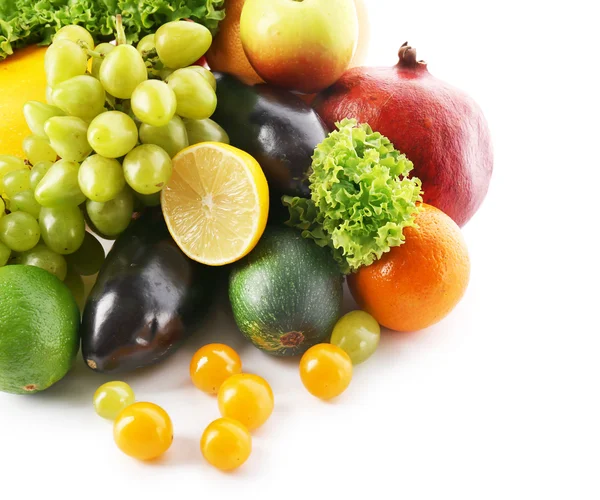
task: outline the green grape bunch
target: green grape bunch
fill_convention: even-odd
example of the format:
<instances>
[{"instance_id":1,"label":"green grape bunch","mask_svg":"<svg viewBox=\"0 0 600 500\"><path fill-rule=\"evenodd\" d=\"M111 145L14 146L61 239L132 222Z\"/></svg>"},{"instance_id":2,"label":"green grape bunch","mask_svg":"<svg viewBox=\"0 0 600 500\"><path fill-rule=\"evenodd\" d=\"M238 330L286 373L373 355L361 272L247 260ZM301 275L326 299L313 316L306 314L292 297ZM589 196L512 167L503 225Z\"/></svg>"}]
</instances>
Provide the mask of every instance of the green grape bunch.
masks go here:
<instances>
[{"instance_id":1,"label":"green grape bunch","mask_svg":"<svg viewBox=\"0 0 600 500\"><path fill-rule=\"evenodd\" d=\"M208 50L212 42L211 32L201 24L187 21L168 22L140 40L136 47L128 44L120 16L116 16L116 41L96 45L92 35L82 26L66 25L57 32L45 55L44 66L47 81L46 102L29 101L23 107L24 116L31 133L22 143L24 159L0 154L0 266L17 264L37 266L46 270L65 282L78 297L82 292L82 276L92 276L98 272L106 256L99 238L115 239L125 230L140 207L160 205L160 191L169 181L172 171L172 158L189 145L217 138L228 143L227 134L210 118L217 105L215 76L207 69L195 64Z\"/></svg>"}]
</instances>

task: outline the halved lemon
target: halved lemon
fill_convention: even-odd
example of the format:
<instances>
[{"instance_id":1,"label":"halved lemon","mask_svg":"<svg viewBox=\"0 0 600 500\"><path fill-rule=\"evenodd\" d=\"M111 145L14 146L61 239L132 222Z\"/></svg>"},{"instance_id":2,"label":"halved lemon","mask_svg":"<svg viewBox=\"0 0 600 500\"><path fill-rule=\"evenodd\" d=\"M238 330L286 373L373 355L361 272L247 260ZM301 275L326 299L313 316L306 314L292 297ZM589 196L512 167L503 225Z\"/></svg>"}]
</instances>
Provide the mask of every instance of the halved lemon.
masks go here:
<instances>
[{"instance_id":1,"label":"halved lemon","mask_svg":"<svg viewBox=\"0 0 600 500\"><path fill-rule=\"evenodd\" d=\"M188 147L177 154L173 159L173 175L161 194L162 209L170 233L183 252L195 261L212 266L219 266L235 262L249 253L258 242L263 233L268 219L269 203L268 185L262 169L256 160L246 152L225 144L213 142L205 142Z\"/></svg>"}]
</instances>

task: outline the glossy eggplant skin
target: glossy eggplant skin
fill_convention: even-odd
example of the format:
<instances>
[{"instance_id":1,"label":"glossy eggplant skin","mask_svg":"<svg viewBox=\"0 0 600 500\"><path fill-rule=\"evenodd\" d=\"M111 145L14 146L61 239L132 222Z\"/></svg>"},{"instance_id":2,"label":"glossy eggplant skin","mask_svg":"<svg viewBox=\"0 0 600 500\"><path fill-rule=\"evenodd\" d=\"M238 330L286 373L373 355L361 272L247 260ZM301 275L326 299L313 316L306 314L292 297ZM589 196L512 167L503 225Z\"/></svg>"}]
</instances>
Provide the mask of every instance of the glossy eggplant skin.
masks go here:
<instances>
[{"instance_id":1,"label":"glossy eggplant skin","mask_svg":"<svg viewBox=\"0 0 600 500\"><path fill-rule=\"evenodd\" d=\"M87 365L95 371L107 373L118 373L130 371L157 363L175 351L191 335L195 332L208 313L214 297L216 284L215 270L192 261L180 250L171 238L159 208L148 210L119 237L109 253L85 306L82 322L82 354Z\"/></svg>"},{"instance_id":2,"label":"glossy eggplant skin","mask_svg":"<svg viewBox=\"0 0 600 500\"><path fill-rule=\"evenodd\" d=\"M264 84L250 86L245 84L232 75L215 73L217 84L217 109L211 118L224 128L229 135L231 144L249 153L258 161L266 175L271 196L271 207L281 207L281 196L286 195L305 197L310 197L308 177L315 147L325 139L329 132L326 126L314 110L299 97L286 90Z\"/></svg>"}]
</instances>

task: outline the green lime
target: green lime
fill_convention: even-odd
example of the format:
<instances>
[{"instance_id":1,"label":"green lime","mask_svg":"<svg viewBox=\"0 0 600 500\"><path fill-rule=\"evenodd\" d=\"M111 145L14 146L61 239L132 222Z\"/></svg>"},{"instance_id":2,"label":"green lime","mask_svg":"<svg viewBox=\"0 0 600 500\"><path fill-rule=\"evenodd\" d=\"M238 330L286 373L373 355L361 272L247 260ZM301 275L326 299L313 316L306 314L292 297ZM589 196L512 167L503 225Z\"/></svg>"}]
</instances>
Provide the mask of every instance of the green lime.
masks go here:
<instances>
[{"instance_id":1,"label":"green lime","mask_svg":"<svg viewBox=\"0 0 600 500\"><path fill-rule=\"evenodd\" d=\"M64 377L71 367L79 348L79 333L80 317L78 308L69 289L56 277L43 269L30 266L14 265L0 268L0 391L18 394L35 393L46 389Z\"/></svg>"}]
</instances>

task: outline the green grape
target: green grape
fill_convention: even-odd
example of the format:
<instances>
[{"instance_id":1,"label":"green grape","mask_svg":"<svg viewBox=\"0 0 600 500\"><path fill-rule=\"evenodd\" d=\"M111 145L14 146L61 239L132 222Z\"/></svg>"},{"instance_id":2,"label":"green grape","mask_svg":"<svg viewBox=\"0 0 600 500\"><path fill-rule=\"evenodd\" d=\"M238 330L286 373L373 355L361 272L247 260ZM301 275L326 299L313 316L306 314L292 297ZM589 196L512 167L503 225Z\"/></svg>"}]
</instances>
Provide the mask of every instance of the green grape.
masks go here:
<instances>
[{"instance_id":1,"label":"green grape","mask_svg":"<svg viewBox=\"0 0 600 500\"><path fill-rule=\"evenodd\" d=\"M112 44L108 43L102 43L95 47L94 51L100 54L102 57L94 57L92 63L91 73L94 78L99 78L99 74L100 68L103 62L106 55L113 50L116 46Z\"/></svg>"},{"instance_id":2,"label":"green grape","mask_svg":"<svg viewBox=\"0 0 600 500\"><path fill-rule=\"evenodd\" d=\"M0 197L0 218L2 218L5 214L6 205L5 204L3 198Z\"/></svg>"},{"instance_id":3,"label":"green grape","mask_svg":"<svg viewBox=\"0 0 600 500\"><path fill-rule=\"evenodd\" d=\"M41 243L33 248L19 255L17 259L18 264L37 267L44 269L57 277L62 281L65 279L67 271L67 262L63 256L51 250L45 245Z\"/></svg>"},{"instance_id":4,"label":"green grape","mask_svg":"<svg viewBox=\"0 0 600 500\"><path fill-rule=\"evenodd\" d=\"M99 80L89 75L81 75L62 82L55 87L52 94L52 99L55 105L69 115L76 116L85 120L90 120L99 114L104 110L105 100L105 92L103 87Z\"/></svg>"},{"instance_id":5,"label":"green grape","mask_svg":"<svg viewBox=\"0 0 600 500\"><path fill-rule=\"evenodd\" d=\"M138 131L134 121L125 113L118 111L109 111L101 114L94 118L89 126L87 135L89 143L97 153L107 158L117 158L123 156L135 147L138 139Z\"/></svg>"},{"instance_id":6,"label":"green grape","mask_svg":"<svg viewBox=\"0 0 600 500\"><path fill-rule=\"evenodd\" d=\"M159 58L168 68L182 68L191 65L203 56L209 48L212 42L212 36L209 30L201 24L184 21L174 21L163 24L156 32L154 41Z\"/></svg>"},{"instance_id":7,"label":"green grape","mask_svg":"<svg viewBox=\"0 0 600 500\"><path fill-rule=\"evenodd\" d=\"M188 136L185 124L180 117L175 115L166 126L160 127L155 127L146 124L142 124L139 131L140 141L144 144L153 144L159 146L167 152L172 159L175 155L180 151L189 146Z\"/></svg>"},{"instance_id":8,"label":"green grape","mask_svg":"<svg viewBox=\"0 0 600 500\"><path fill-rule=\"evenodd\" d=\"M89 200L86 203L86 209L88 217L94 227L102 236L111 237L116 237L126 229L130 222L133 214L134 202L133 192L126 186L116 198L106 203L100 203Z\"/></svg>"},{"instance_id":9,"label":"green grape","mask_svg":"<svg viewBox=\"0 0 600 500\"><path fill-rule=\"evenodd\" d=\"M23 151L31 164L34 164L47 161L52 162L56 161L57 157L56 153L52 148L48 139L34 135L30 135L24 139L22 145Z\"/></svg>"},{"instance_id":10,"label":"green grape","mask_svg":"<svg viewBox=\"0 0 600 500\"><path fill-rule=\"evenodd\" d=\"M54 208L42 207L40 212L39 223L41 231L41 235L44 242L51 250L62 255L67 255L73 253L79 249L83 242L85 234L85 221L82 213L79 207L75 206L67 206Z\"/></svg>"},{"instance_id":11,"label":"green grape","mask_svg":"<svg viewBox=\"0 0 600 500\"><path fill-rule=\"evenodd\" d=\"M5 175L10 172L25 169L26 167L25 163L22 159L15 156L7 155L0 155L0 194L2 194L2 181Z\"/></svg>"},{"instance_id":12,"label":"green grape","mask_svg":"<svg viewBox=\"0 0 600 500\"><path fill-rule=\"evenodd\" d=\"M141 194L136 192L135 197L141 202L142 206L147 207L154 207L160 205L161 201L161 193L159 192L148 195Z\"/></svg>"},{"instance_id":13,"label":"green grape","mask_svg":"<svg viewBox=\"0 0 600 500\"><path fill-rule=\"evenodd\" d=\"M81 165L79 169L79 186L86 197L94 201L101 202L105 202L109 201L117 196L125 186L125 180L121 164L116 159L110 159L96 154L87 158Z\"/></svg>"},{"instance_id":14,"label":"green grape","mask_svg":"<svg viewBox=\"0 0 600 500\"><path fill-rule=\"evenodd\" d=\"M4 175L2 182L2 186L0 186L0 191L3 192L6 198L10 199L17 193L30 189L30 171L25 167L21 169L12 171Z\"/></svg>"},{"instance_id":15,"label":"green grape","mask_svg":"<svg viewBox=\"0 0 600 500\"><path fill-rule=\"evenodd\" d=\"M198 73L206 79L210 84L212 88L216 91L217 85L216 79L211 71L201 66L195 65L186 68Z\"/></svg>"},{"instance_id":16,"label":"green grape","mask_svg":"<svg viewBox=\"0 0 600 500\"><path fill-rule=\"evenodd\" d=\"M63 283L68 287L76 302L80 311L82 313L85 305L85 286L82 277L74 271L67 266L67 273Z\"/></svg>"},{"instance_id":17,"label":"green grape","mask_svg":"<svg viewBox=\"0 0 600 500\"><path fill-rule=\"evenodd\" d=\"M13 212L0 219L0 241L14 252L24 252L34 247L38 242L40 238L40 228L37 221L32 215L22 212Z\"/></svg>"},{"instance_id":18,"label":"green grape","mask_svg":"<svg viewBox=\"0 0 600 500\"><path fill-rule=\"evenodd\" d=\"M190 145L209 141L229 144L229 137L225 130L222 127L212 120L208 118L203 120L185 119L184 121Z\"/></svg>"},{"instance_id":19,"label":"green grape","mask_svg":"<svg viewBox=\"0 0 600 500\"><path fill-rule=\"evenodd\" d=\"M146 144L137 147L129 153L128 153L123 162L123 168L126 181L136 192L143 194L152 194L161 190L170 179L172 171L172 164L171 159L167 152L158 146L150 144Z\"/></svg>"},{"instance_id":20,"label":"green grape","mask_svg":"<svg viewBox=\"0 0 600 500\"><path fill-rule=\"evenodd\" d=\"M31 190L26 190L15 194L10 201L10 208L11 212L19 211L27 213L38 219L41 207L35 198L34 192Z\"/></svg>"},{"instance_id":21,"label":"green grape","mask_svg":"<svg viewBox=\"0 0 600 500\"><path fill-rule=\"evenodd\" d=\"M32 168L30 172L30 179L31 189L34 191L41 180L52 166L55 162L41 162L35 164Z\"/></svg>"},{"instance_id":22,"label":"green grape","mask_svg":"<svg viewBox=\"0 0 600 500\"><path fill-rule=\"evenodd\" d=\"M158 75L161 80L166 81L169 76L176 70L174 69L165 67L165 68L162 69L158 71Z\"/></svg>"},{"instance_id":23,"label":"green grape","mask_svg":"<svg viewBox=\"0 0 600 500\"><path fill-rule=\"evenodd\" d=\"M202 76L194 70L185 67L174 72L167 78L167 82L174 92L177 100L177 114L182 117L196 119L203 119L208 118L214 113L217 104L217 100L215 92L208 81Z\"/></svg>"},{"instance_id":24,"label":"green grape","mask_svg":"<svg viewBox=\"0 0 600 500\"><path fill-rule=\"evenodd\" d=\"M76 76L85 74L87 69L87 55L81 47L72 41L67 39L62 39L53 43L47 50L45 55L44 64L48 86L53 87L62 82Z\"/></svg>"},{"instance_id":25,"label":"green grape","mask_svg":"<svg viewBox=\"0 0 600 500\"><path fill-rule=\"evenodd\" d=\"M23 111L25 119L29 128L33 134L40 137L47 138L47 136L44 130L44 125L48 119L57 116L63 116L66 114L59 108L52 105L35 101L27 101L23 107Z\"/></svg>"},{"instance_id":26,"label":"green grape","mask_svg":"<svg viewBox=\"0 0 600 500\"><path fill-rule=\"evenodd\" d=\"M94 41L91 34L84 28L80 26L72 24L63 27L57 31L53 38L53 42L55 43L59 40L66 39L76 43L81 47L89 49L94 49Z\"/></svg>"},{"instance_id":27,"label":"green grape","mask_svg":"<svg viewBox=\"0 0 600 500\"><path fill-rule=\"evenodd\" d=\"M2 267L6 265L10 258L12 253L10 248L0 241L0 267Z\"/></svg>"},{"instance_id":28,"label":"green grape","mask_svg":"<svg viewBox=\"0 0 600 500\"><path fill-rule=\"evenodd\" d=\"M45 90L45 94L46 102L48 105L53 105L52 94L53 88L48 85L47 85Z\"/></svg>"},{"instance_id":29,"label":"green grape","mask_svg":"<svg viewBox=\"0 0 600 500\"><path fill-rule=\"evenodd\" d=\"M143 37L137 44L136 48L141 55L144 56L150 52L155 49L155 34L150 34Z\"/></svg>"},{"instance_id":30,"label":"green grape","mask_svg":"<svg viewBox=\"0 0 600 500\"><path fill-rule=\"evenodd\" d=\"M54 163L36 187L35 192L36 201L43 207L77 206L85 201L86 197L82 192L79 186L78 175L80 166L76 162L65 160L60 160Z\"/></svg>"},{"instance_id":31,"label":"green grape","mask_svg":"<svg viewBox=\"0 0 600 500\"><path fill-rule=\"evenodd\" d=\"M135 396L131 387L124 382L118 381L113 381L104 384L98 388L93 397L93 404L96 412L99 416L113 421L123 409L135 402Z\"/></svg>"},{"instance_id":32,"label":"green grape","mask_svg":"<svg viewBox=\"0 0 600 500\"><path fill-rule=\"evenodd\" d=\"M378 346L380 338L380 327L376 320L369 314L363 311L355 310L345 315L339 319L334 328L331 337L331 343L343 349L350 357L354 365L364 362L367 359L375 352Z\"/></svg>"},{"instance_id":33,"label":"green grape","mask_svg":"<svg viewBox=\"0 0 600 500\"><path fill-rule=\"evenodd\" d=\"M88 124L80 118L72 116L57 116L47 120L45 124L44 129L50 141L50 145L62 159L78 162L82 161L90 154L91 150L87 137Z\"/></svg>"},{"instance_id":34,"label":"green grape","mask_svg":"<svg viewBox=\"0 0 600 500\"><path fill-rule=\"evenodd\" d=\"M138 85L132 95L131 100L131 108L141 122L157 127L165 126L174 117L177 106L176 98L172 89L164 82L157 80L148 80Z\"/></svg>"},{"instance_id":35,"label":"green grape","mask_svg":"<svg viewBox=\"0 0 600 500\"><path fill-rule=\"evenodd\" d=\"M132 45L118 45L106 55L99 71L99 78L106 91L113 96L122 99L130 99L133 92L138 85L143 81L147 80L147 69L140 53Z\"/></svg>"},{"instance_id":36,"label":"green grape","mask_svg":"<svg viewBox=\"0 0 600 500\"><path fill-rule=\"evenodd\" d=\"M139 119L135 114L131 108L131 100L124 100L122 106L122 112L126 113L134 122L139 132L139 129L142 124L142 123Z\"/></svg>"},{"instance_id":37,"label":"green grape","mask_svg":"<svg viewBox=\"0 0 600 500\"><path fill-rule=\"evenodd\" d=\"M97 240L95 236L86 231L83 243L79 249L66 257L69 268L79 275L86 276L91 276L99 272L105 259L105 252L101 243Z\"/></svg>"}]
</instances>

